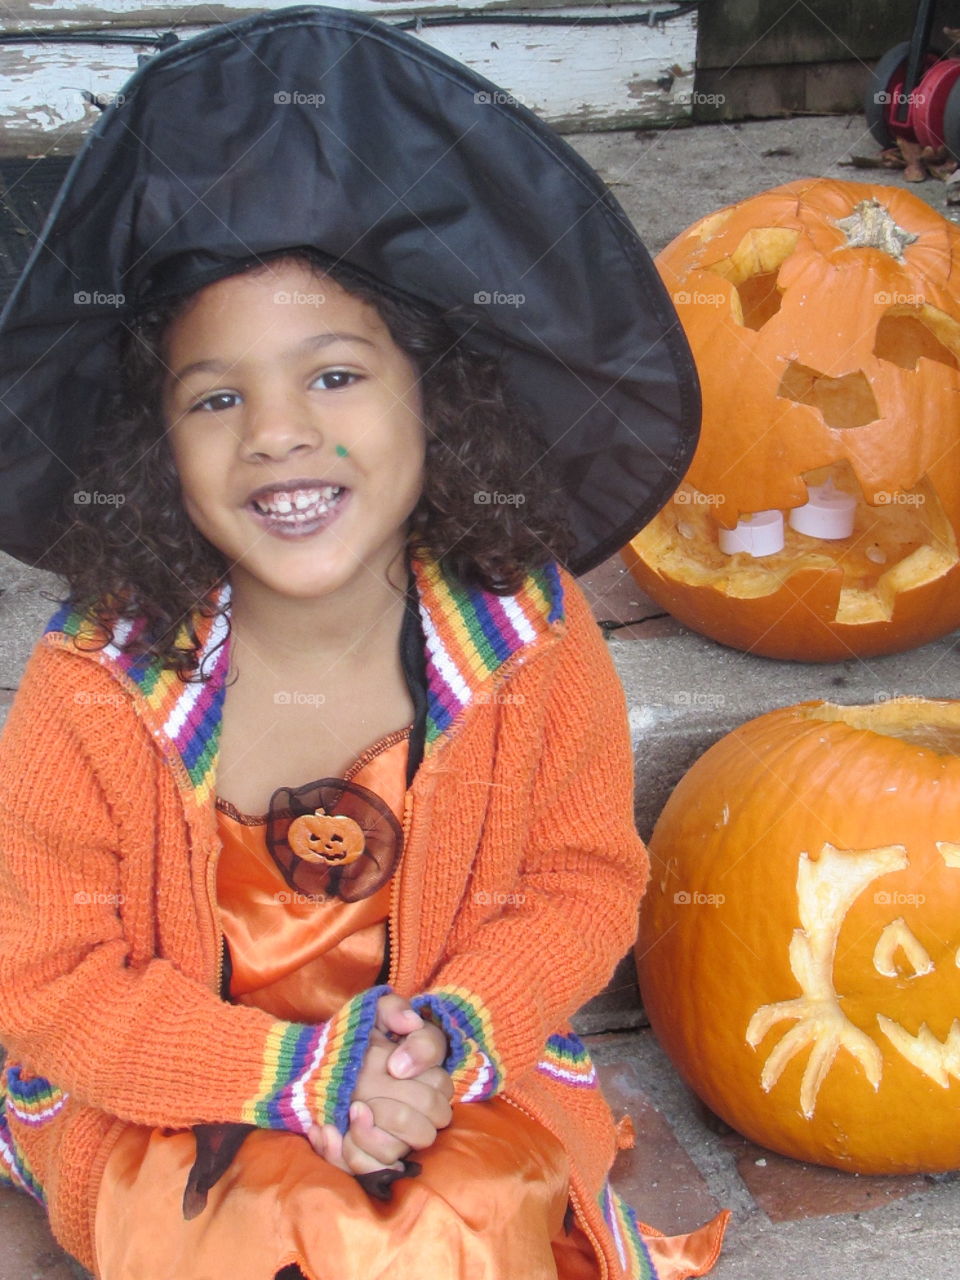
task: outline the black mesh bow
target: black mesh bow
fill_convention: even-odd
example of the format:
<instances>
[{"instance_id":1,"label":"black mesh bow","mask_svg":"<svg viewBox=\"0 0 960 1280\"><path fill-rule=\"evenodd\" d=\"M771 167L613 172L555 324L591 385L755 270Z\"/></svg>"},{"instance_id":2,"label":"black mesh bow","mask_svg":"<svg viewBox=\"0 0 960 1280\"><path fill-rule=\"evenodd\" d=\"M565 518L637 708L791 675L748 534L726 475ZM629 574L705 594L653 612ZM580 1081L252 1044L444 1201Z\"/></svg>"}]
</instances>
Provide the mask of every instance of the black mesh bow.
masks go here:
<instances>
[{"instance_id":1,"label":"black mesh bow","mask_svg":"<svg viewBox=\"0 0 960 1280\"><path fill-rule=\"evenodd\" d=\"M391 877L402 850L403 830L389 806L371 790L339 778L325 778L297 788L281 787L271 796L266 835L267 847L289 886L303 894L338 898L350 902L369 897ZM307 860L295 853L288 839L291 827L296 820L319 814L326 818L347 817L362 830L364 844L360 856L342 866L321 860ZM337 824L328 824L334 833Z\"/></svg>"}]
</instances>

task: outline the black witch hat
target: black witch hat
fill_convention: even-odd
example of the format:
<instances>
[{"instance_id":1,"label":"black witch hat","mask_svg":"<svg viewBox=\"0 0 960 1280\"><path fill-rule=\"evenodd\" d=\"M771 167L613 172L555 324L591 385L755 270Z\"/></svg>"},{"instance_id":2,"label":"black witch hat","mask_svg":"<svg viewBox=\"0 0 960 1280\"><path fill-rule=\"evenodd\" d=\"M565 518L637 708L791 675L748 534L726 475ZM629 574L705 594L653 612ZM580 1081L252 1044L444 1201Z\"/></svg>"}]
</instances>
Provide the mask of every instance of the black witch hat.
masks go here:
<instances>
[{"instance_id":1,"label":"black witch hat","mask_svg":"<svg viewBox=\"0 0 960 1280\"><path fill-rule=\"evenodd\" d=\"M109 411L119 387L117 344L125 323L148 302L201 287L281 248L308 246L373 277L396 293L458 312L454 323L471 347L500 357L509 389L533 411L537 432L567 495L576 545L567 567L582 574L625 544L666 502L687 468L696 443L700 411L697 375L667 294L631 224L594 171L529 110L457 62L382 22L343 9L298 5L219 26L157 54L131 77L91 130L64 181L33 252L0 317L0 549L29 562L39 561L50 539L50 519L73 482L80 445Z\"/></svg>"}]
</instances>

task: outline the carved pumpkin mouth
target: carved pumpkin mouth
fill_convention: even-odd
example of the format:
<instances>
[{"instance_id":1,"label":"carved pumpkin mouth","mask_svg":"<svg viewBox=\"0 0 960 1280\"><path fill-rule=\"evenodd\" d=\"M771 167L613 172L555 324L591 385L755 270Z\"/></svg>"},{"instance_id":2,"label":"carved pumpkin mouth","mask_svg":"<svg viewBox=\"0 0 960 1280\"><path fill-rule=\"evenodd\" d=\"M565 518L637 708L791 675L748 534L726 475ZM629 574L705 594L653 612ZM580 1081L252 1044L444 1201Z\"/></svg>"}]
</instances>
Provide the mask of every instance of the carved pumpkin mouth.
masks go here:
<instances>
[{"instance_id":1,"label":"carved pumpkin mouth","mask_svg":"<svg viewBox=\"0 0 960 1280\"><path fill-rule=\"evenodd\" d=\"M868 503L849 463L844 460L806 473L802 478L808 488L831 479L835 487L857 497L854 531L851 537L833 543L786 528L783 551L757 559L743 552L728 556L720 549L712 495L701 494L689 484L683 483L672 501L634 542L646 562L662 576L696 587L714 587L733 599L751 599L770 595L781 589L790 577L807 569L822 573L840 570L843 574L835 616L837 622L856 625L891 620L897 595L939 579L960 562L956 537L932 484L925 477L914 489L881 495L886 500L878 504Z\"/></svg>"},{"instance_id":2,"label":"carved pumpkin mouth","mask_svg":"<svg viewBox=\"0 0 960 1280\"><path fill-rule=\"evenodd\" d=\"M924 851L896 846L896 865L866 885L866 901L852 902L849 917L836 920L837 945L832 981L842 1006L845 992L860 990L850 1013L864 1032L875 1034L878 1028L901 1057L942 1088L948 1088L952 1078L960 1079L960 1020L953 1016L957 1003L946 991L958 988L960 959L953 927L945 933L931 894L923 893L924 879L917 867ZM808 720L842 724L895 740L941 757L960 758L960 705L954 702L933 703L914 697L900 697L871 706L843 706L826 703L797 710ZM960 843L943 839L934 841L933 863L960 871ZM894 914L875 937L876 911L884 906ZM855 874L859 854L847 853L848 874ZM899 880L898 870L905 871L910 880Z\"/></svg>"}]
</instances>

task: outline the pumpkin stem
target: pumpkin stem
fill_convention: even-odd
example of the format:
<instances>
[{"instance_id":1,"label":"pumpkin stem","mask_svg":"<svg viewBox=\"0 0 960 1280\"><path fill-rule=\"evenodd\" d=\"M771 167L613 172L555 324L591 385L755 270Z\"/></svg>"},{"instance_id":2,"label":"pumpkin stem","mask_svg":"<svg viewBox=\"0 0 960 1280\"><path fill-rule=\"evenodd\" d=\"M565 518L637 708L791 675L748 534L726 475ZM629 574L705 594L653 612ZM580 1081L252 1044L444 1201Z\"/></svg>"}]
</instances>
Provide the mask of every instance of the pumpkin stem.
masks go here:
<instances>
[{"instance_id":1,"label":"pumpkin stem","mask_svg":"<svg viewBox=\"0 0 960 1280\"><path fill-rule=\"evenodd\" d=\"M835 224L845 232L847 248L868 247L882 250L898 261L904 261L903 254L904 247L915 242L919 237L898 225L885 205L875 198L869 198L857 204L852 214L842 219L836 220Z\"/></svg>"}]
</instances>

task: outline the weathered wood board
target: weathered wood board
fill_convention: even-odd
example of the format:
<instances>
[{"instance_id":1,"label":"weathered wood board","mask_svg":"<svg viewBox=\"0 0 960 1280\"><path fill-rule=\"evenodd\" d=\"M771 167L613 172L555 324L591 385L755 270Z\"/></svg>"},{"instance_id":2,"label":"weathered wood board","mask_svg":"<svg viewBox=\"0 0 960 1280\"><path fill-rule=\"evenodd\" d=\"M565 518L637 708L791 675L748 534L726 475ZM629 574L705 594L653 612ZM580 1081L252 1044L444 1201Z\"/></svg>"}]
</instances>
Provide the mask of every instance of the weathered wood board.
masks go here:
<instances>
[{"instance_id":1,"label":"weathered wood board","mask_svg":"<svg viewBox=\"0 0 960 1280\"><path fill-rule=\"evenodd\" d=\"M339 7L372 14L390 22L448 20L449 25L424 25L415 32L419 39L471 67L563 132L671 124L690 118L696 50L696 14L692 11L650 23L618 21L629 14L668 15L676 6L665 0L569 6L546 0L523 7L479 0L401 5L380 0L340 0ZM43 35L94 31L153 38L172 29L183 40L215 24L284 5L280 3L242 7L189 3L174 9L167 0L62 0L54 5L31 0L16 0L0 13L0 155L71 154L100 112L83 94L108 104L137 66L138 55L152 53L151 45L103 44L43 39ZM545 16L570 20L562 25L538 25L534 19ZM35 33L27 43L7 43L2 36ZM485 21L503 14L524 16L529 22ZM609 19L604 25L583 25L582 18Z\"/></svg>"}]
</instances>

